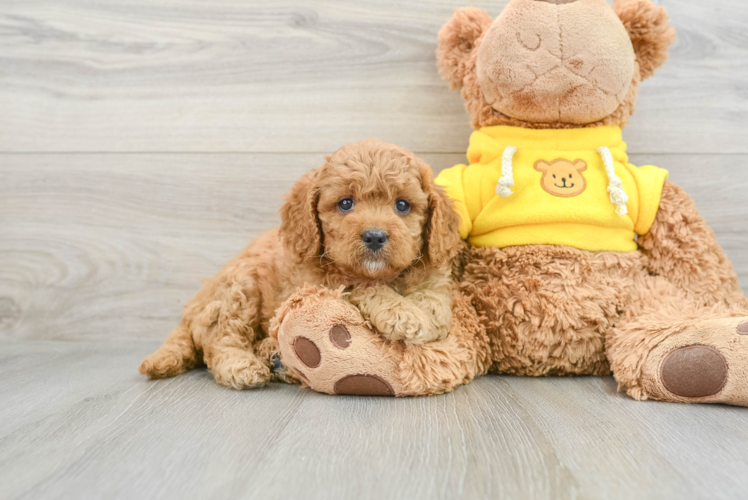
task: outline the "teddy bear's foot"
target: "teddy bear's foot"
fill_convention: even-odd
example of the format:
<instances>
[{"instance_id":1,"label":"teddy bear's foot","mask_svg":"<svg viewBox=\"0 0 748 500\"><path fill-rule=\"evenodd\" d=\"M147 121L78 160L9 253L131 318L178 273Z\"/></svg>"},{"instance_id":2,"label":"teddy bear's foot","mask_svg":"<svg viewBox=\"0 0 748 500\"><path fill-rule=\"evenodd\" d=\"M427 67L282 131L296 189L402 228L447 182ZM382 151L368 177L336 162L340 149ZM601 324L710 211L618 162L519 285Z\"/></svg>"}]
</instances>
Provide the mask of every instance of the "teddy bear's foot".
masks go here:
<instances>
[{"instance_id":1,"label":"teddy bear's foot","mask_svg":"<svg viewBox=\"0 0 748 500\"><path fill-rule=\"evenodd\" d=\"M686 330L663 341L649 354L642 371L642 387L647 396L659 400L694 403L722 403L740 406L748 406L748 317L729 318L703 321Z\"/></svg>"},{"instance_id":2,"label":"teddy bear's foot","mask_svg":"<svg viewBox=\"0 0 748 500\"><path fill-rule=\"evenodd\" d=\"M282 314L282 322L276 331L282 361L291 374L299 378L304 385L316 391L331 394L382 396L395 396L403 394L398 374L398 362L402 349L386 342L383 338L368 327L355 307L340 298L338 293L325 290L319 292L307 289L291 300L295 303Z\"/></svg>"}]
</instances>

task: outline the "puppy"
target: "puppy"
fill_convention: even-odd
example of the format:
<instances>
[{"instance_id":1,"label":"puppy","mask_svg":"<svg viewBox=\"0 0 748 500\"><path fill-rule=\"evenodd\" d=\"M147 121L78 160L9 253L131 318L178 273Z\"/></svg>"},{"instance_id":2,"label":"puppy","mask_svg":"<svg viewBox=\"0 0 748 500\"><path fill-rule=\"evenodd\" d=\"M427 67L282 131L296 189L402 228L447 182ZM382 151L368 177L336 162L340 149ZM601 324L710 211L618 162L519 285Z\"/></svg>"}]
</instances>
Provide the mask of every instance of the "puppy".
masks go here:
<instances>
[{"instance_id":1,"label":"puppy","mask_svg":"<svg viewBox=\"0 0 748 500\"><path fill-rule=\"evenodd\" d=\"M278 352L277 341L266 334L277 309L291 294L306 283L335 289L345 287L348 299L377 330L389 340L422 343L446 337L451 318L451 260L460 248L459 221L442 189L434 184L431 168L405 149L376 140L368 140L346 145L331 156L323 166L308 173L295 183L281 211L281 228L262 235L211 279L184 309L182 321L154 354L147 357L140 365L140 373L155 378L174 377L201 362L207 365L218 383L237 389L259 386L271 380L271 366Z\"/></svg>"}]
</instances>

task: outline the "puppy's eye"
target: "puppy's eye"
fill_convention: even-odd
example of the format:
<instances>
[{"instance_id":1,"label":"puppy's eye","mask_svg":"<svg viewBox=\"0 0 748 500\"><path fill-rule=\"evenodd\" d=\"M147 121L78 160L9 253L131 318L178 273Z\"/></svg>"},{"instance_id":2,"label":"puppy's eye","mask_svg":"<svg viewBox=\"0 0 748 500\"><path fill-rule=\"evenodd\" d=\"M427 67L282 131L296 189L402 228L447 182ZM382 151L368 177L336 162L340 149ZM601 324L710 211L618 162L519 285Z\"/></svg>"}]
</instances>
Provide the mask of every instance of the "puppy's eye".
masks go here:
<instances>
[{"instance_id":1,"label":"puppy's eye","mask_svg":"<svg viewBox=\"0 0 748 500\"><path fill-rule=\"evenodd\" d=\"M347 198L340 200L338 203L338 209L342 212L348 212L352 210L354 206L354 202L352 198Z\"/></svg>"},{"instance_id":2,"label":"puppy's eye","mask_svg":"<svg viewBox=\"0 0 748 500\"><path fill-rule=\"evenodd\" d=\"M403 199L398 199L395 203L395 208L398 213L403 214L401 215L408 214L410 211L410 205L408 201Z\"/></svg>"},{"instance_id":3,"label":"puppy's eye","mask_svg":"<svg viewBox=\"0 0 748 500\"><path fill-rule=\"evenodd\" d=\"M553 176L554 180L556 177L555 173Z\"/></svg>"}]
</instances>

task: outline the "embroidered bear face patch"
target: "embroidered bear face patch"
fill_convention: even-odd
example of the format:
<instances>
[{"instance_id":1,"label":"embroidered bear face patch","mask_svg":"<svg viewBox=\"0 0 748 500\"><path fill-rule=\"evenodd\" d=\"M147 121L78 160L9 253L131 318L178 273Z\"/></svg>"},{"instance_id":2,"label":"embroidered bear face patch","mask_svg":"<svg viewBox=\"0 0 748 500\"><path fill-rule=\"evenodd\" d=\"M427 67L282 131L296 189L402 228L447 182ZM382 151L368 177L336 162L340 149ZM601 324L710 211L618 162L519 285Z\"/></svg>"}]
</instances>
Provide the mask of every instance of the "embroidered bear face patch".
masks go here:
<instances>
[{"instance_id":1,"label":"embroidered bear face patch","mask_svg":"<svg viewBox=\"0 0 748 500\"><path fill-rule=\"evenodd\" d=\"M557 159L550 162L542 160L538 160L534 165L535 170L542 172L541 185L544 190L552 195L562 197L573 197L582 193L586 188L586 179L582 173L588 168L586 162L580 159L573 161L562 159Z\"/></svg>"}]
</instances>

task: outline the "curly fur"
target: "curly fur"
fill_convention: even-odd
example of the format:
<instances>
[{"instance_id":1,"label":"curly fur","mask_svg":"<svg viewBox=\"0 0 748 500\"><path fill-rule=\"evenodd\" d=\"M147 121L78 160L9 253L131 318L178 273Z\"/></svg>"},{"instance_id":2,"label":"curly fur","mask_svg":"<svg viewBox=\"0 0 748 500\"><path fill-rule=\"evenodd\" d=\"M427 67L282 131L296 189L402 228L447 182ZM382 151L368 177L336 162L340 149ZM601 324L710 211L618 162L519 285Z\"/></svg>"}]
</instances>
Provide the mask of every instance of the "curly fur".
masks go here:
<instances>
[{"instance_id":1,"label":"curly fur","mask_svg":"<svg viewBox=\"0 0 748 500\"><path fill-rule=\"evenodd\" d=\"M277 341L266 333L272 329L270 322L283 302L300 287L311 284L337 289L357 305L385 337L417 343L445 337L451 320L450 281L451 260L459 248L458 220L445 193L434 184L431 169L411 153L401 148L374 139L346 145L327 159L323 166L304 175L292 188L281 211L282 223L279 229L262 235L211 279L185 308L182 321L168 337L160 349L142 362L140 372L154 378L175 376L204 361L218 383L237 389L262 385L271 379L271 359L278 354ZM361 239L362 232L372 227L383 229L390 235L387 244L376 254L366 248ZM349 213L342 213L336 206L342 197L353 197L356 207ZM395 200L407 199L411 206L410 214L402 215L394 210Z\"/></svg>"},{"instance_id":2,"label":"curly fur","mask_svg":"<svg viewBox=\"0 0 748 500\"><path fill-rule=\"evenodd\" d=\"M613 373L621 387L634 398L692 402L717 402L748 405L748 335L737 334L748 322L748 301L740 290L735 273L715 237L685 192L668 181L663 188L659 210L650 231L639 239L638 252L590 252L567 247L541 245L501 248L471 248L464 243L452 264L457 285L451 334L443 340L415 346L389 345L379 351L388 361L397 360L399 368L390 380L398 395L442 393L488 370L498 373L533 376ZM617 54L634 58L633 79L618 108L603 119L587 123L537 123L504 115L487 102L477 77L477 54L492 23L486 13L474 8L460 9L441 30L437 55L440 74L454 88L460 88L474 127L509 125L530 128L570 128L625 124L633 111L640 81L651 76L667 57L667 49L676 36L663 10L647 0L617 1L614 11L625 29L615 36L629 35L632 45ZM693 399L670 393L662 382L659 369L666 355L674 349L699 343L719 352L730 369L722 394ZM506 8L522 15L534 9L567 9L566 22L573 23L581 10L590 5L610 23L611 17L603 0L539 3L532 0L512 0ZM321 311L301 307L294 314L313 315L323 332L330 328ZM557 25L529 35L558 33ZM360 337L371 338L371 332L356 324ZM512 47L513 40L485 47ZM357 366L355 360L346 359L348 369ZM528 22L533 31L547 28ZM551 55L566 61L563 53ZM501 60L494 68L505 69ZM532 52L532 46L519 42ZM483 81L495 81L495 75Z\"/></svg>"},{"instance_id":3,"label":"curly fur","mask_svg":"<svg viewBox=\"0 0 748 500\"><path fill-rule=\"evenodd\" d=\"M748 316L748 301L740 290L737 279L713 232L699 215L692 201L681 188L669 182L664 187L660 209L650 232L641 239L639 252L589 252L566 247L540 246L470 249L461 279L460 290L475 305L489 339L494 372L530 376L583 374L606 375L612 371L621 386L635 399L668 398L645 389L649 382L641 375L649 353L662 343L693 327L703 320Z\"/></svg>"},{"instance_id":4,"label":"curly fur","mask_svg":"<svg viewBox=\"0 0 748 500\"><path fill-rule=\"evenodd\" d=\"M735 333L736 322L748 321L748 302L740 290L737 279L711 231L699 215L687 194L673 183L665 183L660 209L650 233L641 240L641 252L590 252L567 247L543 245L502 248L480 248L464 246L454 260L455 291L450 335L442 340L412 346L375 340L364 321L352 316L346 320L351 330L358 332L354 344L367 343L390 363L386 372L398 396L441 394L488 372L526 376L607 375L612 371L621 387L637 400L652 398L676 401L688 401L664 392L655 375L657 364L670 349L697 343L720 346L724 355L739 363L748 361L744 345ZM291 323L316 324L324 331L342 320L326 316L330 300L339 297L339 292L314 289L297 295L282 312L297 315ZM738 376L727 386L728 395L702 401L747 404L746 381ZM327 368L325 373L340 377L346 374ZM366 360L348 359L348 366ZM319 390L318 379L309 384Z\"/></svg>"}]
</instances>

